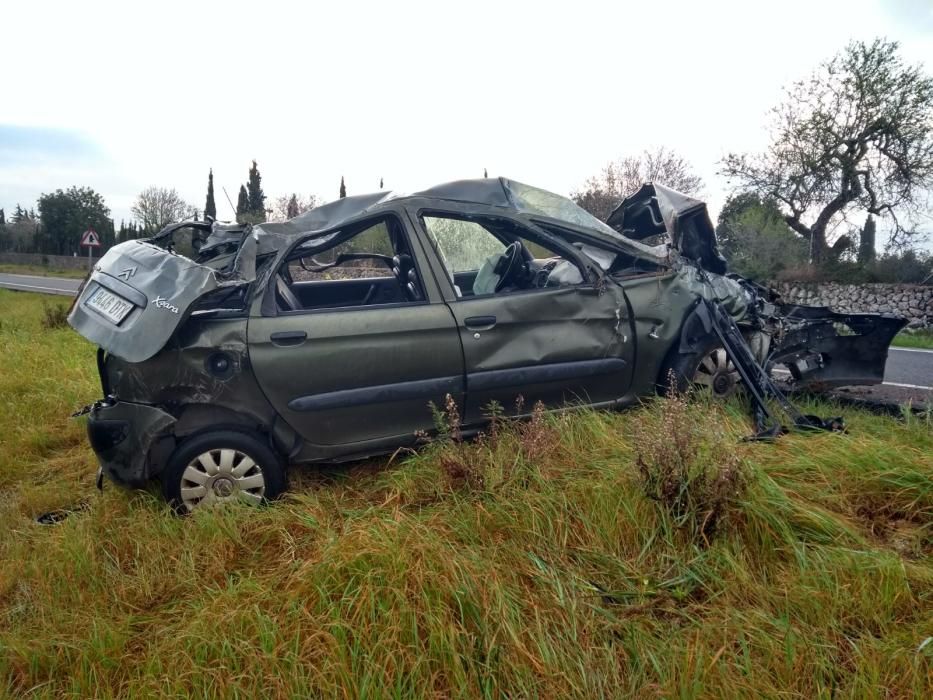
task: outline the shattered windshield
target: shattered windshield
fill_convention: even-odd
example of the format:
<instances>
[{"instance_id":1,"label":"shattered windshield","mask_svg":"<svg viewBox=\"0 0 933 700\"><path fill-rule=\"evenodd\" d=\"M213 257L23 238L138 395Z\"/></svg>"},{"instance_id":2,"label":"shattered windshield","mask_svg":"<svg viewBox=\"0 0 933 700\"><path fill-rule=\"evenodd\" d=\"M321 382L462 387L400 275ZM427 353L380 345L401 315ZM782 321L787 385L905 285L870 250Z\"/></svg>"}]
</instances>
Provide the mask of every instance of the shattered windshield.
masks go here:
<instances>
[{"instance_id":1,"label":"shattered windshield","mask_svg":"<svg viewBox=\"0 0 933 700\"><path fill-rule=\"evenodd\" d=\"M548 191L510 180L507 183L507 188L516 208L522 212L549 217L592 229L596 229L617 237L616 232L604 223L568 199Z\"/></svg>"}]
</instances>

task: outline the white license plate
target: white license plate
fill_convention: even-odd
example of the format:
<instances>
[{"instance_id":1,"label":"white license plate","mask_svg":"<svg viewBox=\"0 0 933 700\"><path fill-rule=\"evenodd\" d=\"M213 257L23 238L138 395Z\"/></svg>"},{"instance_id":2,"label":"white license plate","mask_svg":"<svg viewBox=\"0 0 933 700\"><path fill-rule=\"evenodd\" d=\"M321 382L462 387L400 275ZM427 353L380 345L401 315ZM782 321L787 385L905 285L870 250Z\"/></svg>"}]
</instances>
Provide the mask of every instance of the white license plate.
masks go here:
<instances>
[{"instance_id":1,"label":"white license plate","mask_svg":"<svg viewBox=\"0 0 933 700\"><path fill-rule=\"evenodd\" d=\"M133 309L134 305L130 302L102 287L98 287L85 302L87 306L107 318L116 325L120 323L129 313Z\"/></svg>"}]
</instances>

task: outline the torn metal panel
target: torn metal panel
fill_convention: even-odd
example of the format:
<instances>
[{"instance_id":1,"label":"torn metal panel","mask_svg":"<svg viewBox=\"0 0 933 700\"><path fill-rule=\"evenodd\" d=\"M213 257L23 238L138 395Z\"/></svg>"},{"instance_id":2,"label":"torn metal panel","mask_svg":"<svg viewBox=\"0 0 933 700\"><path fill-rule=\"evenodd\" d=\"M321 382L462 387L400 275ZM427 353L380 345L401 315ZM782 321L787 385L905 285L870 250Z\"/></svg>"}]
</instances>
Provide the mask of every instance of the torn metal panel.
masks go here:
<instances>
[{"instance_id":1,"label":"torn metal panel","mask_svg":"<svg viewBox=\"0 0 933 700\"><path fill-rule=\"evenodd\" d=\"M882 383L890 343L894 337L907 323L906 319L889 315L836 313L825 307L787 305L781 307L782 320L781 329L770 360L774 364L787 365L798 387L821 385L826 386L872 385Z\"/></svg>"},{"instance_id":2,"label":"torn metal panel","mask_svg":"<svg viewBox=\"0 0 933 700\"><path fill-rule=\"evenodd\" d=\"M714 229L704 202L656 183L646 183L634 194L626 198L608 217L607 223L611 228L636 241L663 234L668 236L672 248L707 271L723 275L726 270L726 262L719 252Z\"/></svg>"},{"instance_id":3,"label":"torn metal panel","mask_svg":"<svg viewBox=\"0 0 933 700\"><path fill-rule=\"evenodd\" d=\"M840 431L845 429L843 419L839 417L824 419L818 416L806 415L799 412L774 383L769 374L755 359L752 351L735 322L720 303L701 298L690 318L699 322L691 325L701 325L706 332L715 334L737 369L752 401L757 431L751 438L756 440L771 439L788 430L772 411L768 403L768 399L773 399L790 420L793 427L803 430L827 430Z\"/></svg>"},{"instance_id":4,"label":"torn metal panel","mask_svg":"<svg viewBox=\"0 0 933 700\"><path fill-rule=\"evenodd\" d=\"M169 434L176 419L157 407L108 399L98 402L91 408L87 425L89 441L97 455L102 469L115 482L130 486L143 486L150 476L150 451L156 439L160 436Z\"/></svg>"}]
</instances>

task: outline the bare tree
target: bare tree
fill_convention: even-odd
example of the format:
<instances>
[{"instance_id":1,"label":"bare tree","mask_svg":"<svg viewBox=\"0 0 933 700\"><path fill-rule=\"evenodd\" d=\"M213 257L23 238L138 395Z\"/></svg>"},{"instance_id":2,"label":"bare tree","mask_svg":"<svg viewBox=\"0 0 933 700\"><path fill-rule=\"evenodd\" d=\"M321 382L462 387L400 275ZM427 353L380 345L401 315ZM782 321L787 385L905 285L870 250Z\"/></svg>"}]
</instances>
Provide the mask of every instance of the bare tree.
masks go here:
<instances>
[{"instance_id":1,"label":"bare tree","mask_svg":"<svg viewBox=\"0 0 933 700\"><path fill-rule=\"evenodd\" d=\"M772 144L761 154L729 154L723 161L723 173L738 183L738 189L778 201L787 224L808 242L812 263L837 257L852 244L847 235L838 235L831 245L834 230L854 211L886 218L892 227L895 241L911 234L900 222L898 213L915 213L933 182L933 81L919 66L907 67L898 54L898 43L879 39L871 43L853 42L830 60L820 65L810 78L796 83L786 90L785 101L773 110Z\"/></svg>"},{"instance_id":2,"label":"bare tree","mask_svg":"<svg viewBox=\"0 0 933 700\"><path fill-rule=\"evenodd\" d=\"M270 221L284 221L295 217L317 206L321 203L316 195L310 195L305 197L296 193L290 193L292 194L276 197L273 203L272 211Z\"/></svg>"},{"instance_id":3,"label":"bare tree","mask_svg":"<svg viewBox=\"0 0 933 700\"><path fill-rule=\"evenodd\" d=\"M625 197L634 193L645 182L656 182L687 194L697 194L703 187L702 178L695 174L688 162L674 151L661 147L654 150L645 150L640 156L628 156L607 164L599 174L586 180L582 188L571 193L572 200L601 220L605 220L611 212Z\"/></svg>"},{"instance_id":4,"label":"bare tree","mask_svg":"<svg viewBox=\"0 0 933 700\"><path fill-rule=\"evenodd\" d=\"M194 216L197 210L191 205L184 201L179 193L173 188L163 188L151 186L141 192L131 208L131 212L141 225L143 229L150 233L156 232L169 223L181 221Z\"/></svg>"}]
</instances>

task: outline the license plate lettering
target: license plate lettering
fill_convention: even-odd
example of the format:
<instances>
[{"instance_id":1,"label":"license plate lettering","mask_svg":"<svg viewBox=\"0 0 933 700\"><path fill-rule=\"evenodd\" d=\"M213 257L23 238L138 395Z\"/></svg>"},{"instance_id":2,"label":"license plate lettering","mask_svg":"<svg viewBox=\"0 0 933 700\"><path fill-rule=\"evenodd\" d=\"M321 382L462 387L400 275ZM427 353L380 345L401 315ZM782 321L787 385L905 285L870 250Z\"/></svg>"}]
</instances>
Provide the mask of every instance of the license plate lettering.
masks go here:
<instances>
[{"instance_id":1,"label":"license plate lettering","mask_svg":"<svg viewBox=\"0 0 933 700\"><path fill-rule=\"evenodd\" d=\"M132 303L102 287L98 287L85 302L88 307L106 318L116 325L120 323L129 313L133 307Z\"/></svg>"}]
</instances>

